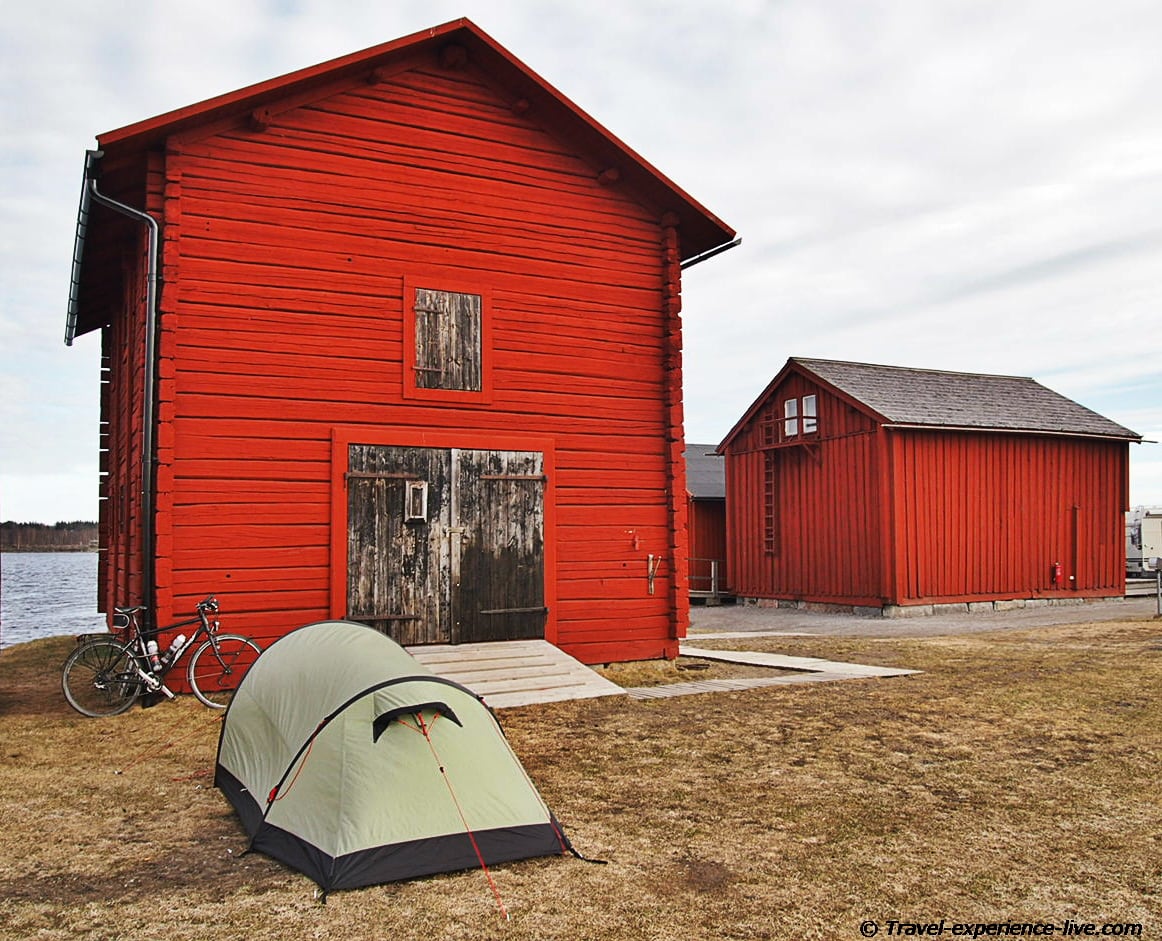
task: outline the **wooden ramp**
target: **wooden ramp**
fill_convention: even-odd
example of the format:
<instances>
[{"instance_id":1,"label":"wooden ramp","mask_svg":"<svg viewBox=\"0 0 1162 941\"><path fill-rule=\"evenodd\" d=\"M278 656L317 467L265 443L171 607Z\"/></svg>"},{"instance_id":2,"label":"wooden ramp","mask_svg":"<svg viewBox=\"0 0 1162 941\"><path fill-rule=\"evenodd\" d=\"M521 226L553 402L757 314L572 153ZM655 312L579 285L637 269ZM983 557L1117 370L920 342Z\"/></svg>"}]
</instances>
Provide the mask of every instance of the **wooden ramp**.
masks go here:
<instances>
[{"instance_id":1,"label":"wooden ramp","mask_svg":"<svg viewBox=\"0 0 1162 941\"><path fill-rule=\"evenodd\" d=\"M626 694L623 688L605 679L591 669L544 640L524 640L452 645L417 646L406 648L411 655L438 675L459 683L483 698L488 705L497 709L538 703Z\"/></svg>"},{"instance_id":2,"label":"wooden ramp","mask_svg":"<svg viewBox=\"0 0 1162 941\"><path fill-rule=\"evenodd\" d=\"M818 658L809 658L742 650L724 650L700 648L682 641L680 649L682 655L719 661L801 671L850 678L891 677L915 674L921 671L908 669L874 666L844 662L831 661Z\"/></svg>"}]
</instances>

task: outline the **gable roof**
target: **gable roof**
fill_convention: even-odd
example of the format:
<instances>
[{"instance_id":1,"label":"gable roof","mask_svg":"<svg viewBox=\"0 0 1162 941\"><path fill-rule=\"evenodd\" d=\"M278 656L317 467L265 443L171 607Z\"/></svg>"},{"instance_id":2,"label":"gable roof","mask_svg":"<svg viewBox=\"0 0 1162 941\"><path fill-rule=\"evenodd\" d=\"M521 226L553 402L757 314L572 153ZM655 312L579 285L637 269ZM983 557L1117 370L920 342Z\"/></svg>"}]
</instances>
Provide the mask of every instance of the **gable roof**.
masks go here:
<instances>
[{"instance_id":1,"label":"gable roof","mask_svg":"<svg viewBox=\"0 0 1162 941\"><path fill-rule=\"evenodd\" d=\"M99 150L87 154L79 209L65 337L70 346L74 337L101 327L121 293L104 274L120 265L120 258L109 246L108 232L131 225L126 215L145 221L140 211L148 172L147 155L161 150L172 136L231 121L267 122L271 114L418 63L439 60L452 68L477 67L510 93L514 109L550 131L593 162L596 178L614 183L657 211L660 220L669 215L676 220L684 267L739 243L732 229L466 18L452 22L278 77L98 135ZM94 183L99 176L104 196L120 201L123 208L115 210L97 194ZM90 195L97 201L90 219Z\"/></svg>"},{"instance_id":2,"label":"gable roof","mask_svg":"<svg viewBox=\"0 0 1162 941\"><path fill-rule=\"evenodd\" d=\"M819 359L792 357L718 448L724 447L771 396L789 372L799 372L817 380L887 426L1013 432L1109 438L1140 442L1142 436L1038 383L1032 378L909 368Z\"/></svg>"},{"instance_id":3,"label":"gable roof","mask_svg":"<svg viewBox=\"0 0 1162 941\"><path fill-rule=\"evenodd\" d=\"M725 499L725 472L724 459L715 452L716 445L711 444L696 444L688 443L684 456L686 465L687 490L695 499Z\"/></svg>"},{"instance_id":4,"label":"gable roof","mask_svg":"<svg viewBox=\"0 0 1162 941\"><path fill-rule=\"evenodd\" d=\"M355 78L363 80L377 69L384 69L423 52L438 53L456 44L467 52L467 62L476 63L527 103L523 112L554 127L601 164L603 170L616 170L617 179L644 196L663 211L677 214L682 235L683 261L731 242L736 232L465 17L445 24L203 101L99 136L100 149L110 151L123 147L143 148L154 145L175 132L232 114L252 112L268 103L303 93L309 89Z\"/></svg>"}]
</instances>

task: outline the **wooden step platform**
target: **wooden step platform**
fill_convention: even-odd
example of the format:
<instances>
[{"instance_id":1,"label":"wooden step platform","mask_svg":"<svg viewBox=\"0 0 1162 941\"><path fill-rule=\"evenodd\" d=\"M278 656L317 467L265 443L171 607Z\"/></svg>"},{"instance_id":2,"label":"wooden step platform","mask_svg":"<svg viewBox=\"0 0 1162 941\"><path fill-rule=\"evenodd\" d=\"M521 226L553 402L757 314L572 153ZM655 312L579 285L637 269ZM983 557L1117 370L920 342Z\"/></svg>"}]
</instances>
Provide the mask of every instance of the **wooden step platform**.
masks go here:
<instances>
[{"instance_id":1,"label":"wooden step platform","mask_svg":"<svg viewBox=\"0 0 1162 941\"><path fill-rule=\"evenodd\" d=\"M438 675L459 683L483 698L488 705L496 709L540 703L614 695L626 695L625 689L605 679L585 665L544 640L524 640L452 645L417 646L406 648L414 658Z\"/></svg>"}]
</instances>

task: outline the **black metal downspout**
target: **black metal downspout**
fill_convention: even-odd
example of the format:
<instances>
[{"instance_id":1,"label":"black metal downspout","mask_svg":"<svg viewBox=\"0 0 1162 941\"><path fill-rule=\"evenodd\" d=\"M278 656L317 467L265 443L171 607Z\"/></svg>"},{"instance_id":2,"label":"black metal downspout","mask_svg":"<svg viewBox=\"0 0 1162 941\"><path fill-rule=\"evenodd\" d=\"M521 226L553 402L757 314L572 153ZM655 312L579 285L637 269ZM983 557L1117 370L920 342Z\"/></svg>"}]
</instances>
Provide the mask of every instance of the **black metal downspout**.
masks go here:
<instances>
[{"instance_id":1,"label":"black metal downspout","mask_svg":"<svg viewBox=\"0 0 1162 941\"><path fill-rule=\"evenodd\" d=\"M77 225L65 342L71 346L74 338L78 313L80 274L91 200L135 220L145 223L148 228L148 251L147 266L142 456L142 535L143 547L142 572L143 604L147 605L146 627L153 627L155 526L154 514L154 433L155 394L158 259L160 240L159 225L151 215L98 192L94 171L103 152L89 150L86 154L84 177Z\"/></svg>"}]
</instances>

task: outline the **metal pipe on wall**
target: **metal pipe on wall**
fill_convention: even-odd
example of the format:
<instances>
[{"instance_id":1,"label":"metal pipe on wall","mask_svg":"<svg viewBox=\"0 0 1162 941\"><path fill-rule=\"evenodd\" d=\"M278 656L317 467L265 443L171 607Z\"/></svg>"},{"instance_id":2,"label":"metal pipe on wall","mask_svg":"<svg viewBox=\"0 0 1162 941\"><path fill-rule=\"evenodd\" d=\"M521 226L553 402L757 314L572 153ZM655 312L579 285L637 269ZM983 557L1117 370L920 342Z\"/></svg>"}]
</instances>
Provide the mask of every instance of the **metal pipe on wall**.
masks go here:
<instances>
[{"instance_id":1,"label":"metal pipe on wall","mask_svg":"<svg viewBox=\"0 0 1162 941\"><path fill-rule=\"evenodd\" d=\"M148 608L146 628L154 627L154 552L155 536L154 513L154 432L158 261L160 233L158 222L150 214L120 202L100 192L94 174L97 163L103 154L99 151L87 151L85 173L74 258L72 294L70 298L70 327L74 327L80 272L80 267L90 199L125 216L146 224L148 232L146 287L145 350L143 402L142 463L142 603ZM71 328L66 335L66 343L72 344Z\"/></svg>"}]
</instances>

